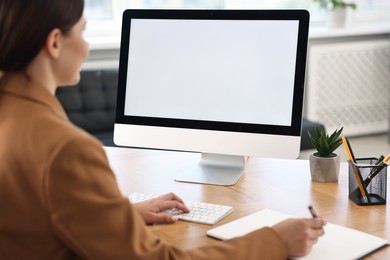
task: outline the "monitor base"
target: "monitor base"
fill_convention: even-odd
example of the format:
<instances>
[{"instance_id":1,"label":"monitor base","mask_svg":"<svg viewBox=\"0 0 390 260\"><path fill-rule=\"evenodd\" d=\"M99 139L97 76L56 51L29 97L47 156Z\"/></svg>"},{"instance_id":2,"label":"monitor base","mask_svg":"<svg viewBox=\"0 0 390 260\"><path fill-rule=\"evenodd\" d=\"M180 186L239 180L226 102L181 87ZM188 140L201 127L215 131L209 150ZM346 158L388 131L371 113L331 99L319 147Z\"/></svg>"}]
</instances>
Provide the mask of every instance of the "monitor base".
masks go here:
<instances>
[{"instance_id":1,"label":"monitor base","mask_svg":"<svg viewBox=\"0 0 390 260\"><path fill-rule=\"evenodd\" d=\"M218 154L202 154L200 163L195 167L181 173L175 179L175 181L205 184L213 185L230 186L235 184L240 178L243 174L245 169L245 157L243 156L222 155Z\"/></svg>"}]
</instances>

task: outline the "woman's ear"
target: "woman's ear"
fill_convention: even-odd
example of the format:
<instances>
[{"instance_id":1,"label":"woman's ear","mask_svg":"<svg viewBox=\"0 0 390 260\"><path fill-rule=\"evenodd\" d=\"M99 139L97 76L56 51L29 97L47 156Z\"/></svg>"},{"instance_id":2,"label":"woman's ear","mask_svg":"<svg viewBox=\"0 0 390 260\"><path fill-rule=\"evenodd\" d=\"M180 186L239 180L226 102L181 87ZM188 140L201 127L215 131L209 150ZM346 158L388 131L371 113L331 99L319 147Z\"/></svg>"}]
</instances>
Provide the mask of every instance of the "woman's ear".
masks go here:
<instances>
[{"instance_id":1,"label":"woman's ear","mask_svg":"<svg viewBox=\"0 0 390 260\"><path fill-rule=\"evenodd\" d=\"M53 58L57 58L59 57L62 44L62 33L60 29L56 28L57 29L53 29L49 34L46 41L45 47L49 55L53 57Z\"/></svg>"}]
</instances>

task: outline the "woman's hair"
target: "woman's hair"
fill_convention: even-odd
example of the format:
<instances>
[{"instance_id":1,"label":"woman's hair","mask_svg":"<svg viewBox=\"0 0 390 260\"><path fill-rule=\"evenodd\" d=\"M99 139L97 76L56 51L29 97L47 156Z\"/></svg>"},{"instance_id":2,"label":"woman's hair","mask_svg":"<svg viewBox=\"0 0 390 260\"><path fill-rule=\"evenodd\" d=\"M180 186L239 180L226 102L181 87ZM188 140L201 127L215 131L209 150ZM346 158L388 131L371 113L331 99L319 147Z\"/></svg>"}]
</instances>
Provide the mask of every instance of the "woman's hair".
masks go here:
<instances>
[{"instance_id":1,"label":"woman's hair","mask_svg":"<svg viewBox=\"0 0 390 260\"><path fill-rule=\"evenodd\" d=\"M70 30L79 20L83 14L84 4L84 0L0 0L0 71L19 71L24 70L31 61L39 52L45 44L48 34L55 28L59 28L66 35Z\"/></svg>"}]
</instances>

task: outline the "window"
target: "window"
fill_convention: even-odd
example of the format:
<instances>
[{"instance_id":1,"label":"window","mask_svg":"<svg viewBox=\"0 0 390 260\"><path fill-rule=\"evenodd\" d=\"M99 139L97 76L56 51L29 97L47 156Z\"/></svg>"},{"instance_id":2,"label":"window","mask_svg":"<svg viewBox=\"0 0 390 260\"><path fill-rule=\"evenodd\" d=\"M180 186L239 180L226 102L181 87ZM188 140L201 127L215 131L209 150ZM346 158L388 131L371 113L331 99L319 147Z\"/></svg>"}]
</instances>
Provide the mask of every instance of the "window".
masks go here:
<instances>
[{"instance_id":1,"label":"window","mask_svg":"<svg viewBox=\"0 0 390 260\"><path fill-rule=\"evenodd\" d=\"M279 8L303 8L309 10L311 14L311 26L320 26L325 24L326 12L320 9L317 3L312 0L85 0L85 13L88 21L86 37L106 37L108 36L119 37L120 34L122 13L124 9L140 8L175 9L175 8L196 9L200 8L205 9L260 9L264 8L268 9ZM355 11L349 13L349 21L350 25L367 23L390 22L390 0L349 0L356 3L358 7Z\"/></svg>"},{"instance_id":2,"label":"window","mask_svg":"<svg viewBox=\"0 0 390 260\"><path fill-rule=\"evenodd\" d=\"M390 1L388 0L357 0L356 3L358 7L356 11L356 12L353 13L355 22L360 23L374 21L381 22L390 22Z\"/></svg>"},{"instance_id":3,"label":"window","mask_svg":"<svg viewBox=\"0 0 390 260\"><path fill-rule=\"evenodd\" d=\"M89 20L112 20L113 18L112 5L111 0L86 0L85 3L85 13Z\"/></svg>"}]
</instances>

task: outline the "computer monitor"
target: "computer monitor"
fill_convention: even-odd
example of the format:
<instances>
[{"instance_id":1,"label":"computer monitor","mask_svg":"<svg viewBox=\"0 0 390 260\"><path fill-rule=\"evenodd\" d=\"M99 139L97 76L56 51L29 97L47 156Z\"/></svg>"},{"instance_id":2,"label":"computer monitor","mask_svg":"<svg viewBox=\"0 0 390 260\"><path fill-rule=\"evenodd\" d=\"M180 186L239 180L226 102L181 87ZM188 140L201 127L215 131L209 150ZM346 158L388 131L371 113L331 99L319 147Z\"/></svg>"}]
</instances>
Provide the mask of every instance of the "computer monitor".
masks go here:
<instances>
[{"instance_id":1,"label":"computer monitor","mask_svg":"<svg viewBox=\"0 0 390 260\"><path fill-rule=\"evenodd\" d=\"M117 108L114 130L114 143L120 146L198 152L202 154L200 163L187 171L180 173L175 180L220 185L234 185L245 170L245 159L250 156L277 158L295 158L299 156L309 19L309 13L304 10L150 10L125 10L123 17L119 69Z\"/></svg>"}]
</instances>

